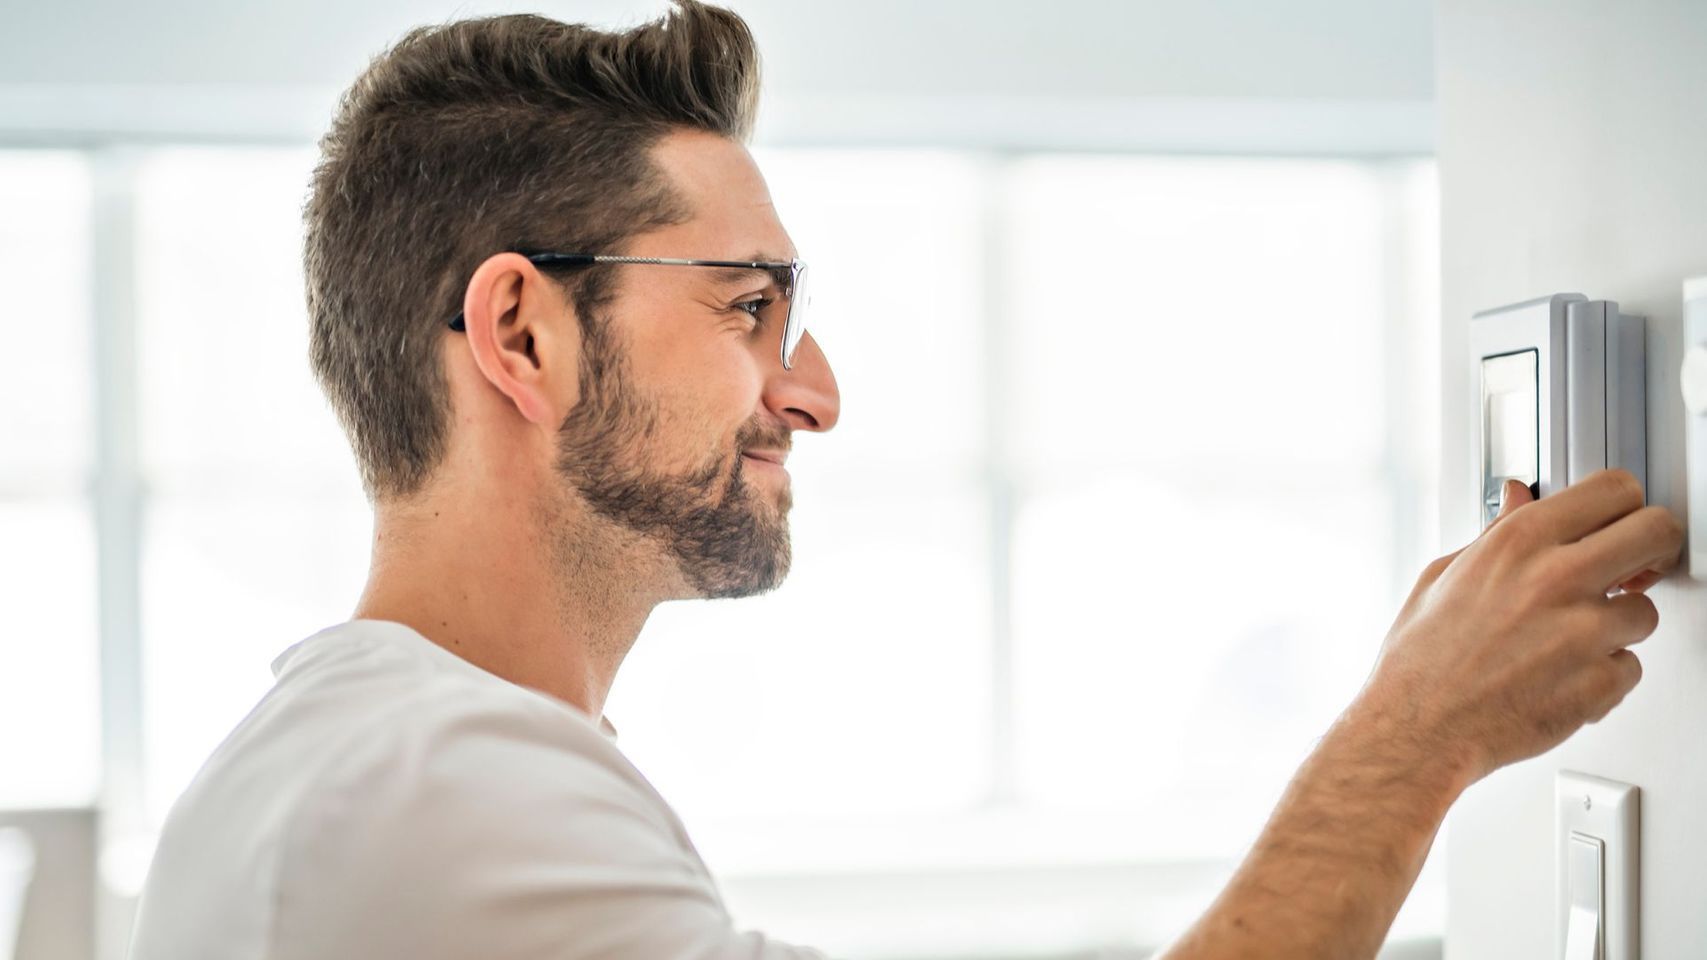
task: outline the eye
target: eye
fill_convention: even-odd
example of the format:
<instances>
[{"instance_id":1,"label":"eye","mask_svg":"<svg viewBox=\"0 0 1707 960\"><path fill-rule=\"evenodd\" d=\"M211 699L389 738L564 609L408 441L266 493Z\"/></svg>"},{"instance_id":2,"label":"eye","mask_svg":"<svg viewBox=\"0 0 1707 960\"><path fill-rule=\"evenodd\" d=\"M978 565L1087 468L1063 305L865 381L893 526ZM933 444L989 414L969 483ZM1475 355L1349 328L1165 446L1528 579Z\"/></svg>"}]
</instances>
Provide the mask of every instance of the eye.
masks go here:
<instances>
[{"instance_id":1,"label":"eye","mask_svg":"<svg viewBox=\"0 0 1707 960\"><path fill-rule=\"evenodd\" d=\"M771 298L761 298L749 300L735 303L732 308L746 313L757 322L762 322L762 312L775 301Z\"/></svg>"}]
</instances>

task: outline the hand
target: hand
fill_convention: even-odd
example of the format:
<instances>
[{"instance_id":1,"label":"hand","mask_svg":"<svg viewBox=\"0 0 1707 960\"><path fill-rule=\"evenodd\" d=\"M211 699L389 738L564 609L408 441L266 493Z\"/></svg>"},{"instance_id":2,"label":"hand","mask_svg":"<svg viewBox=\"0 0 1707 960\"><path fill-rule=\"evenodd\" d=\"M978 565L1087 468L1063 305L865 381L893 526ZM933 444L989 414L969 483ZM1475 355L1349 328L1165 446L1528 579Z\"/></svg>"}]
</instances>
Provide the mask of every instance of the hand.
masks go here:
<instances>
[{"instance_id":1,"label":"hand","mask_svg":"<svg viewBox=\"0 0 1707 960\"><path fill-rule=\"evenodd\" d=\"M1648 637L1657 626L1658 612L1643 592L1677 564L1684 530L1673 514L1660 507L1644 507L1641 486L1629 472L1602 471L1536 503L1522 484L1508 480L1498 518L1467 548L1429 564L1394 623L1358 705L1386 717L1420 758L1451 760L1466 786L1502 766L1546 752L1587 723L1601 720L1640 681L1642 665L1627 647Z\"/></svg>"}]
</instances>

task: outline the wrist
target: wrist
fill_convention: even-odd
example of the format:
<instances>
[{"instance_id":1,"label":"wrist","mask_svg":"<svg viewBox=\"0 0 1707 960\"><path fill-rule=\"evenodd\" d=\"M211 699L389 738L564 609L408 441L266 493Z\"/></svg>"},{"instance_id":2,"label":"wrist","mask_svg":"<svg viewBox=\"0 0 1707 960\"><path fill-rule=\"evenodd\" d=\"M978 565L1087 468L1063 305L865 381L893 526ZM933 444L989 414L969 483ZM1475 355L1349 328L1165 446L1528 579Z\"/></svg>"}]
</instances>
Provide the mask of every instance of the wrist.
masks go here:
<instances>
[{"instance_id":1,"label":"wrist","mask_svg":"<svg viewBox=\"0 0 1707 960\"><path fill-rule=\"evenodd\" d=\"M1443 815L1459 796L1483 775L1485 766L1474 743L1463 738L1447 735L1407 698L1389 696L1373 685L1366 687L1337 720L1322 743L1365 764L1385 768L1393 779L1429 802Z\"/></svg>"}]
</instances>

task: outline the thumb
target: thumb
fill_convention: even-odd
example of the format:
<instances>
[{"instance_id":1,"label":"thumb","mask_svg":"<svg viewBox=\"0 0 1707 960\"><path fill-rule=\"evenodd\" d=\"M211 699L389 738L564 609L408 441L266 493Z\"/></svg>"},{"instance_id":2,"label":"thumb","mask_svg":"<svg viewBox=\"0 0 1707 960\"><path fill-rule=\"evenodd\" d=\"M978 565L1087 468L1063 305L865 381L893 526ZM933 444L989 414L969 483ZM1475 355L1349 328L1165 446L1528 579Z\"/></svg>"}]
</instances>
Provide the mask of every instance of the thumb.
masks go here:
<instances>
[{"instance_id":1,"label":"thumb","mask_svg":"<svg viewBox=\"0 0 1707 960\"><path fill-rule=\"evenodd\" d=\"M1529 486L1516 479L1507 479L1502 483L1501 496L1501 506L1496 516L1489 524L1489 528L1496 524L1509 515L1519 507L1528 503L1535 502Z\"/></svg>"},{"instance_id":2,"label":"thumb","mask_svg":"<svg viewBox=\"0 0 1707 960\"><path fill-rule=\"evenodd\" d=\"M1521 506L1534 501L1529 487L1517 479L1508 479L1503 482L1501 490L1501 506L1495 517L1477 538ZM1438 559L1426 569L1420 577L1413 595L1432 585L1469 545Z\"/></svg>"}]
</instances>

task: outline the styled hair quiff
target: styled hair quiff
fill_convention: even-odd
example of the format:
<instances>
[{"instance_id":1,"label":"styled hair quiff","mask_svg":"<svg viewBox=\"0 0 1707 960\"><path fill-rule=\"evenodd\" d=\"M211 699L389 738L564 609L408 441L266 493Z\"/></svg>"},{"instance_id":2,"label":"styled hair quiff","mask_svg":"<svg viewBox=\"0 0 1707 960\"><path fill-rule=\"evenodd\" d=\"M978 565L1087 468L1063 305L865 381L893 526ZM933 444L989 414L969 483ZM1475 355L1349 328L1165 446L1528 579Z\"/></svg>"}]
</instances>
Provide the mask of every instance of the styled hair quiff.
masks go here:
<instances>
[{"instance_id":1,"label":"styled hair quiff","mask_svg":"<svg viewBox=\"0 0 1707 960\"><path fill-rule=\"evenodd\" d=\"M426 484L445 453L452 410L440 350L447 320L459 310L469 275L488 256L510 250L620 251L627 238L689 217L649 154L656 142L675 129L701 130L746 142L756 114L759 74L757 47L746 24L732 12L691 0L674 0L673 8L659 19L616 33L529 15L479 18L414 29L372 63L343 96L321 148L305 210L305 272L311 367L349 437L368 499L375 503L414 495ZM576 299L599 297L598 270L577 273Z\"/></svg>"}]
</instances>

